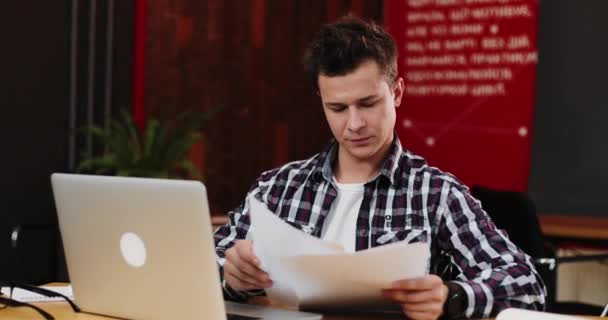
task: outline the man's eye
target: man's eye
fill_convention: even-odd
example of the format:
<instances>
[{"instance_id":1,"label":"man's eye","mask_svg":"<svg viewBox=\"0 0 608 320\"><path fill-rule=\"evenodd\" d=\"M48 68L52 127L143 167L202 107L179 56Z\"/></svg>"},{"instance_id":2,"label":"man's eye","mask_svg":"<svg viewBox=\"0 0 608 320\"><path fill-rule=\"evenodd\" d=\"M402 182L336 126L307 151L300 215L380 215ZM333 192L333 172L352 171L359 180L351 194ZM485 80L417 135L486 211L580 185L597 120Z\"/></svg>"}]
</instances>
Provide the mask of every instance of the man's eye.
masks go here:
<instances>
[{"instance_id":1,"label":"man's eye","mask_svg":"<svg viewBox=\"0 0 608 320\"><path fill-rule=\"evenodd\" d=\"M331 107L330 109L335 112L341 112L345 110L347 108L343 107Z\"/></svg>"},{"instance_id":2,"label":"man's eye","mask_svg":"<svg viewBox=\"0 0 608 320\"><path fill-rule=\"evenodd\" d=\"M376 105L378 101L373 101L371 102L365 102L360 105L363 107L372 107Z\"/></svg>"}]
</instances>

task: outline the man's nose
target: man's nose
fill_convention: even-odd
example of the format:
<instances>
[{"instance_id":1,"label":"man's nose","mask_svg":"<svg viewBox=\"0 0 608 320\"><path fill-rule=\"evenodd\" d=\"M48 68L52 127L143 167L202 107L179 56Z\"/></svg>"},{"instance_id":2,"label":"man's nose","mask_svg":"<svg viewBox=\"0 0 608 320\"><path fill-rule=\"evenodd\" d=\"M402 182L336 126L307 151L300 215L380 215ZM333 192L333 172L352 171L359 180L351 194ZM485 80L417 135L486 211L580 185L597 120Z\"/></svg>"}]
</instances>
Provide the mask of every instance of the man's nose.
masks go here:
<instances>
[{"instance_id":1,"label":"man's nose","mask_svg":"<svg viewBox=\"0 0 608 320\"><path fill-rule=\"evenodd\" d=\"M362 128L365 127L366 123L364 118L361 112L356 108L351 107L349 110L348 129L351 131L358 131Z\"/></svg>"}]
</instances>

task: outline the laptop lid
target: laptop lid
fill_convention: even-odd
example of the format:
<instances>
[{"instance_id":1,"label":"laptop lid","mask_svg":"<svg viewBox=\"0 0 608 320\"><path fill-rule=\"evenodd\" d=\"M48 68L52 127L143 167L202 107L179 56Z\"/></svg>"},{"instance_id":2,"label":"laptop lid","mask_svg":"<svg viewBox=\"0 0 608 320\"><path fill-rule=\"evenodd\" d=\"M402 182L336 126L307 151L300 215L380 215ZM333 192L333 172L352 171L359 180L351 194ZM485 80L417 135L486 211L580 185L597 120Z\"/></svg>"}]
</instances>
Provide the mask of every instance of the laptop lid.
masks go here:
<instances>
[{"instance_id":1,"label":"laptop lid","mask_svg":"<svg viewBox=\"0 0 608 320\"><path fill-rule=\"evenodd\" d=\"M215 256L209 212L205 188L201 182L169 180L79 175L54 173L51 178L69 274L77 303L84 311L132 319L226 319Z\"/></svg>"}]
</instances>

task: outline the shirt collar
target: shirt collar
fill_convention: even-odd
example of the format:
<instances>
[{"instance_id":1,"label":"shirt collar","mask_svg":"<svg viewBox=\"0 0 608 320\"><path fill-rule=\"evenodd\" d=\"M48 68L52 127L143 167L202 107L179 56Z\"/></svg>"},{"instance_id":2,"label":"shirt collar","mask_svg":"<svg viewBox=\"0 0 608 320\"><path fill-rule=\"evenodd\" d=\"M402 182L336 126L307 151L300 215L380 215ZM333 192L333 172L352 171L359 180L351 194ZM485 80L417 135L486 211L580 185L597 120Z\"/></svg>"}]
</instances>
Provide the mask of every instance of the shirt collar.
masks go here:
<instances>
[{"instance_id":1,"label":"shirt collar","mask_svg":"<svg viewBox=\"0 0 608 320\"><path fill-rule=\"evenodd\" d=\"M314 176L318 183L322 178L328 182L332 182L333 172L333 164L337 156L339 145L333 137L330 142L319 155L318 161L314 171L315 171ZM382 176L389 180L394 185L398 176L399 160L404 152L397 134L394 134L390 149L381 166L379 171L378 176Z\"/></svg>"}]
</instances>

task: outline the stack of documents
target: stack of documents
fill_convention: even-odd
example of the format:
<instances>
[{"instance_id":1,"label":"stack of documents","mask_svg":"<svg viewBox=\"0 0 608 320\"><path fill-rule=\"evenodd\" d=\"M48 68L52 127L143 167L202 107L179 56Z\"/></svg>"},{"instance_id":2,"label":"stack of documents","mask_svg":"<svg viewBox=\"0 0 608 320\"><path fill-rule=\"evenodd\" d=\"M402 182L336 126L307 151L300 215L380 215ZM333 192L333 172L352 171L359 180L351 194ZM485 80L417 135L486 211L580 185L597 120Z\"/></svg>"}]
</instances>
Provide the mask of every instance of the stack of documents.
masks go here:
<instances>
[{"instance_id":1,"label":"stack of documents","mask_svg":"<svg viewBox=\"0 0 608 320\"><path fill-rule=\"evenodd\" d=\"M31 291L18 288L14 288L12 294L12 299L22 302L45 302L60 301L64 301L64 298L53 297L49 297L32 292ZM71 285L66 286L42 286L41 288L56 292L64 295L72 300L74 299ZM0 292L6 296L10 296L10 288L6 287L0 288Z\"/></svg>"},{"instance_id":2,"label":"stack of documents","mask_svg":"<svg viewBox=\"0 0 608 320\"><path fill-rule=\"evenodd\" d=\"M249 204L250 208L251 224L250 233L255 253L262 263L262 269L268 273L275 285L265 291L270 299L278 303L297 306L301 309L325 310L330 309L373 310L384 310L399 307L381 297L382 289L389 288L392 282L403 279L422 277L428 274L430 251L428 243L395 243L353 253L346 253L341 246L309 235L291 226L270 212L263 203L252 199Z\"/></svg>"}]
</instances>

